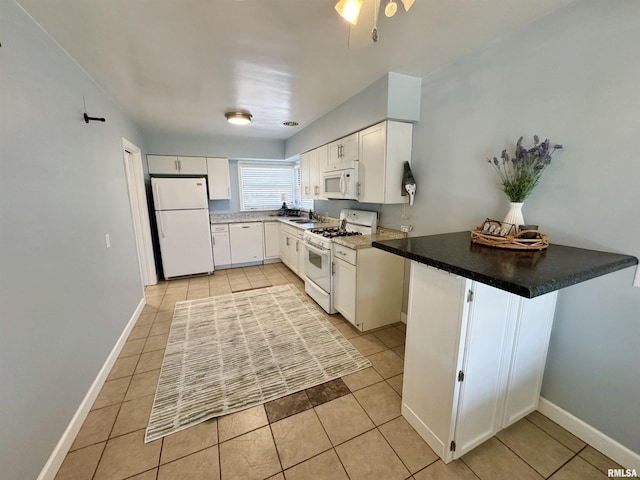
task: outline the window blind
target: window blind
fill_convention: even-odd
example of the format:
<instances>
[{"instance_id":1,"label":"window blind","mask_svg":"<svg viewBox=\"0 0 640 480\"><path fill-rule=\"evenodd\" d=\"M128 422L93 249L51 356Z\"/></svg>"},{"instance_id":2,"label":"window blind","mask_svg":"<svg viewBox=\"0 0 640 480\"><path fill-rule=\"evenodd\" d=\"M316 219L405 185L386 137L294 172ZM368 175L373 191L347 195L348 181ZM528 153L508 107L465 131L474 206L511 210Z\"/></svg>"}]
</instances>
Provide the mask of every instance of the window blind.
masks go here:
<instances>
[{"instance_id":1,"label":"window blind","mask_svg":"<svg viewBox=\"0 0 640 480\"><path fill-rule=\"evenodd\" d=\"M294 203L296 196L296 180L293 164L260 163L248 162L238 162L238 170L240 193L240 209L244 211L251 210L273 210L282 207L282 194L289 205Z\"/></svg>"}]
</instances>

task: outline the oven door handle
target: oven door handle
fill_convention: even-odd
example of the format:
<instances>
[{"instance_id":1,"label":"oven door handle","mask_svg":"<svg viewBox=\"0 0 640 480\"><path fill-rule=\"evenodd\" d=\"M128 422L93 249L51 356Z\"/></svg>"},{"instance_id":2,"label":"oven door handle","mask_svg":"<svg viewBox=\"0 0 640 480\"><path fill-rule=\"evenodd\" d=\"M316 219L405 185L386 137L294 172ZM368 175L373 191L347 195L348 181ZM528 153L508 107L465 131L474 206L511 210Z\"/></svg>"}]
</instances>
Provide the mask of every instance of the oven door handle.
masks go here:
<instances>
[{"instance_id":1,"label":"oven door handle","mask_svg":"<svg viewBox=\"0 0 640 480\"><path fill-rule=\"evenodd\" d=\"M318 247L307 242L304 242L304 246L310 250L320 255L330 254L330 250Z\"/></svg>"}]
</instances>

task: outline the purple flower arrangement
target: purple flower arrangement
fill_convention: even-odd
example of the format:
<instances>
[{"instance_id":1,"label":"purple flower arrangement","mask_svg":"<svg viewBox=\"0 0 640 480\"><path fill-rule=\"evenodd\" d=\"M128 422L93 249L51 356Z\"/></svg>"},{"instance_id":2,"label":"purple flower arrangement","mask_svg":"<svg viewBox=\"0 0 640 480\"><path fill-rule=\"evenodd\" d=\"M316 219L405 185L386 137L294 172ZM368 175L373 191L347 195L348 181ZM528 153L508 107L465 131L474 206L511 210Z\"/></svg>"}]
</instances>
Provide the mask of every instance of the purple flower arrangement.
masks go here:
<instances>
[{"instance_id":1,"label":"purple flower arrangement","mask_svg":"<svg viewBox=\"0 0 640 480\"><path fill-rule=\"evenodd\" d=\"M487 160L497 171L502 183L502 189L512 202L523 202L533 190L538 183L542 174L551 161L551 157L556 150L563 148L562 145L555 145L551 148L549 138L540 143L538 135L534 135L534 146L529 149L522 147L523 136L518 139L513 157L509 156L505 148L502 152L500 161L495 157Z\"/></svg>"}]
</instances>

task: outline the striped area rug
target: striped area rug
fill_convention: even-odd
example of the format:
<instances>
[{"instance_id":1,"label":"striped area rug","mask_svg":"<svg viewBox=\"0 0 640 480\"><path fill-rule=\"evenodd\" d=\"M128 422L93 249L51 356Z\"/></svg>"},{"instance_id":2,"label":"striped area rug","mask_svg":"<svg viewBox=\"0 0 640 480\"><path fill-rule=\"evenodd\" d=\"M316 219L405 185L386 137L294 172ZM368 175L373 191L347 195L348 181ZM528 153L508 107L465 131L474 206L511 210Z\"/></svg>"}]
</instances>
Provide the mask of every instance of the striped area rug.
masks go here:
<instances>
[{"instance_id":1,"label":"striped area rug","mask_svg":"<svg viewBox=\"0 0 640 480\"><path fill-rule=\"evenodd\" d=\"M173 319L145 440L149 442L207 420L258 405L357 371L372 365L333 326L307 297L291 284L247 291L216 297L176 303Z\"/></svg>"}]
</instances>

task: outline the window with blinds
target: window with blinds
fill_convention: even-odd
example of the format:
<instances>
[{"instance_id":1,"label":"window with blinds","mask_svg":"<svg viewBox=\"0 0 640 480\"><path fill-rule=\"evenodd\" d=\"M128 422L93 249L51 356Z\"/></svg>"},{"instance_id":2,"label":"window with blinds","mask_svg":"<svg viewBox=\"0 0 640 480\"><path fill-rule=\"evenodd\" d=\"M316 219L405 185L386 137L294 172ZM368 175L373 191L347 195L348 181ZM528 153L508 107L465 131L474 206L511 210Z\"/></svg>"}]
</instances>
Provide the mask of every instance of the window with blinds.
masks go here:
<instances>
[{"instance_id":1,"label":"window with blinds","mask_svg":"<svg viewBox=\"0 0 640 480\"><path fill-rule=\"evenodd\" d=\"M241 211L260 210L274 210L281 207L283 195L288 205L293 205L296 199L296 173L294 169L294 164L281 163L253 162L238 162L238 169L240 196L240 207Z\"/></svg>"}]
</instances>

